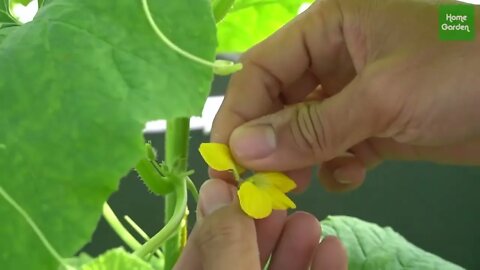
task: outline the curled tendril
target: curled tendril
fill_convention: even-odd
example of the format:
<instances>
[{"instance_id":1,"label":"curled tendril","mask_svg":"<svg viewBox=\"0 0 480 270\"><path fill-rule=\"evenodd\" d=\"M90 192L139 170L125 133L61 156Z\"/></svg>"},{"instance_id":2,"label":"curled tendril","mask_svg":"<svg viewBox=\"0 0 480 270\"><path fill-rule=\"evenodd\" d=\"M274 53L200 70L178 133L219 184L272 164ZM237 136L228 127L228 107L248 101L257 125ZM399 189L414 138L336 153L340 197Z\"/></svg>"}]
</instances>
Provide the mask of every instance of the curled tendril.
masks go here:
<instances>
[{"instance_id":1,"label":"curled tendril","mask_svg":"<svg viewBox=\"0 0 480 270\"><path fill-rule=\"evenodd\" d=\"M213 68L213 72L218 75L227 75L235 72L243 68L241 63L235 63L231 61L223 60L217 60L214 62L209 61L192 54L184 50L172 42L160 29L154 20L148 5L147 0L142 0L142 5L147 19L152 28L159 38L171 49L175 51L181 55L193 61L206 66Z\"/></svg>"}]
</instances>

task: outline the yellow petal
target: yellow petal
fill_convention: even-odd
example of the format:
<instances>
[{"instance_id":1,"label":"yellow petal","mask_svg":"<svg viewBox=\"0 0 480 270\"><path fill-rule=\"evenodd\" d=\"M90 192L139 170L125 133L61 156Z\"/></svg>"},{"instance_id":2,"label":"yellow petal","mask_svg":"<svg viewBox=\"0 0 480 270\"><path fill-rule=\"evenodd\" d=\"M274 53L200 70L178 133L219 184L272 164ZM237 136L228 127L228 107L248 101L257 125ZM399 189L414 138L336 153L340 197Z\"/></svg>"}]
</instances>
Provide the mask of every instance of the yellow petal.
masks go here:
<instances>
[{"instance_id":1,"label":"yellow petal","mask_svg":"<svg viewBox=\"0 0 480 270\"><path fill-rule=\"evenodd\" d=\"M276 172L260 172L251 177L254 178L253 182L257 182L260 181L264 183L259 185L259 186L263 186L267 184L264 182L268 182L268 186L273 186L283 193L286 193L296 188L296 183L291 179L289 177L282 173Z\"/></svg>"},{"instance_id":2,"label":"yellow petal","mask_svg":"<svg viewBox=\"0 0 480 270\"><path fill-rule=\"evenodd\" d=\"M265 191L270 196L272 203L272 208L274 209L281 210L285 210L290 208L292 209L296 208L296 206L294 202L286 195L282 192L274 187L269 187L261 190Z\"/></svg>"},{"instance_id":3,"label":"yellow petal","mask_svg":"<svg viewBox=\"0 0 480 270\"><path fill-rule=\"evenodd\" d=\"M207 164L212 168L218 171L225 171L232 170L234 173L238 181L239 176L244 170L243 168L237 165L234 161L230 151L227 145L218 143L202 143L199 149L200 153Z\"/></svg>"},{"instance_id":4,"label":"yellow petal","mask_svg":"<svg viewBox=\"0 0 480 270\"><path fill-rule=\"evenodd\" d=\"M272 204L271 197L265 192L260 189L256 186L250 181L245 181L240 185L240 189L238 191L238 195L241 207L244 212L248 215L253 218L258 219L264 218L270 215L272 211Z\"/></svg>"}]
</instances>

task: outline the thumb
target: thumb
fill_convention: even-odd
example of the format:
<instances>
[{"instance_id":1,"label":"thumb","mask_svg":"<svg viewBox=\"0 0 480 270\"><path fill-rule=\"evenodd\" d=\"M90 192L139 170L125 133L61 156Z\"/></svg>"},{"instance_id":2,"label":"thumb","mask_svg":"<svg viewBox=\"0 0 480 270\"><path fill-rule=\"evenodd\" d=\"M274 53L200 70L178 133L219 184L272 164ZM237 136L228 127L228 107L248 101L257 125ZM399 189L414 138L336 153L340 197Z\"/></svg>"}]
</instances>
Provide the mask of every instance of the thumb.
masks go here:
<instances>
[{"instance_id":1,"label":"thumb","mask_svg":"<svg viewBox=\"0 0 480 270\"><path fill-rule=\"evenodd\" d=\"M379 133L390 121L391 109L376 95L377 91L369 89L358 76L341 91L335 95L322 101L307 102L288 107L277 112L249 122L235 129L230 138L230 146L235 159L245 167L257 170L278 170L285 171L303 168L329 160L344 153L348 149L360 142Z\"/></svg>"},{"instance_id":2,"label":"thumb","mask_svg":"<svg viewBox=\"0 0 480 270\"><path fill-rule=\"evenodd\" d=\"M221 180L209 180L201 186L198 214L200 218L197 230L191 239L197 247L200 256L203 269L215 270L232 269L251 269L255 270L260 269L259 255L254 221L242 212L236 200L236 189L232 186Z\"/></svg>"}]
</instances>

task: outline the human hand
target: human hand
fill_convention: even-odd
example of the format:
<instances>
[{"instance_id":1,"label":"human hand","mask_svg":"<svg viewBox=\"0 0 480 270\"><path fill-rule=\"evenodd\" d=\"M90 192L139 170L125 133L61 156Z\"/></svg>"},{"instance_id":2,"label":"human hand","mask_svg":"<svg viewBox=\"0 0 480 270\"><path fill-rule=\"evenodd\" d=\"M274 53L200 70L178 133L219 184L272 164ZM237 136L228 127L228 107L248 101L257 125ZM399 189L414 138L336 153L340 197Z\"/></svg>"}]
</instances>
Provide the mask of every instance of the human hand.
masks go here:
<instances>
[{"instance_id":1,"label":"human hand","mask_svg":"<svg viewBox=\"0 0 480 270\"><path fill-rule=\"evenodd\" d=\"M200 199L197 211L197 223L179 260L174 269L179 270L218 270L228 269L233 270L261 270L266 263L270 255L272 255L269 269L273 270L290 269L334 270L347 269L347 259L346 254L341 244L336 238L328 237L319 242L321 231L320 225L314 217L304 212L298 212L287 217L285 211L277 211L267 218L255 221L244 214L240 209L236 195L236 188L221 180L209 180L203 184L200 190Z\"/></svg>"},{"instance_id":2,"label":"human hand","mask_svg":"<svg viewBox=\"0 0 480 270\"><path fill-rule=\"evenodd\" d=\"M438 39L438 5L453 1L406 0L369 1L347 0L323 0L316 2L306 11L266 40L253 48L242 56L243 69L232 77L225 99L214 121L211 138L213 142L228 143L236 160L247 168L258 170L286 171L303 188L310 181L311 166L321 164L320 179L328 190L347 190L361 185L367 169L386 159L421 160L461 164L480 164L480 79L477 73L480 68L479 20L476 20L477 40L470 42L445 42ZM476 17L480 19L480 6L476 6ZM218 177L219 172L212 172L211 176Z\"/></svg>"}]
</instances>

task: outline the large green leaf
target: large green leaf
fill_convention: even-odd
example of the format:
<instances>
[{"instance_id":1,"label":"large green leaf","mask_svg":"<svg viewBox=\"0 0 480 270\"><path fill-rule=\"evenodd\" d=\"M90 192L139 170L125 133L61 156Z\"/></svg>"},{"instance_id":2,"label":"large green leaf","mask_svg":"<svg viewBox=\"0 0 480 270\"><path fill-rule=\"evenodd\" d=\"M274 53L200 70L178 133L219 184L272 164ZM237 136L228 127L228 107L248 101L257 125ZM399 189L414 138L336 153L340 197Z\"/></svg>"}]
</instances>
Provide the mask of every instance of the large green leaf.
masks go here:
<instances>
[{"instance_id":1,"label":"large green leaf","mask_svg":"<svg viewBox=\"0 0 480 270\"><path fill-rule=\"evenodd\" d=\"M302 4L310 3L314 0L237 0L232 8L231 12L218 24L218 32L219 46L217 50L220 52L242 52L266 38L297 15Z\"/></svg>"},{"instance_id":2,"label":"large green leaf","mask_svg":"<svg viewBox=\"0 0 480 270\"><path fill-rule=\"evenodd\" d=\"M208 94L213 75L211 69L192 62L167 48L155 35L148 23L139 0L48 0L32 23L0 30L0 146L0 184L28 213L62 256L70 257L89 240L99 218L103 203L118 186L118 181L144 156L144 143L142 132L145 122L152 119L199 115ZM194 54L209 60L214 60L216 43L214 22L208 0L150 0L150 6L158 25L177 45ZM56 269L57 264L42 245L32 230L17 212L0 198L0 269Z\"/></svg>"},{"instance_id":3,"label":"large green leaf","mask_svg":"<svg viewBox=\"0 0 480 270\"><path fill-rule=\"evenodd\" d=\"M152 266L138 257L127 252L121 248L117 248L109 251L92 261L84 265L79 269L83 270L153 270Z\"/></svg>"},{"instance_id":4,"label":"large green leaf","mask_svg":"<svg viewBox=\"0 0 480 270\"><path fill-rule=\"evenodd\" d=\"M409 242L395 231L388 227L382 228L375 224L360 220L356 218L345 216L330 216L321 222L324 235L333 235L338 237L346 248L348 254L350 270L402 270L407 269L412 270L416 269L421 270L438 270L443 269L458 270L463 268L419 248Z\"/></svg>"}]
</instances>

